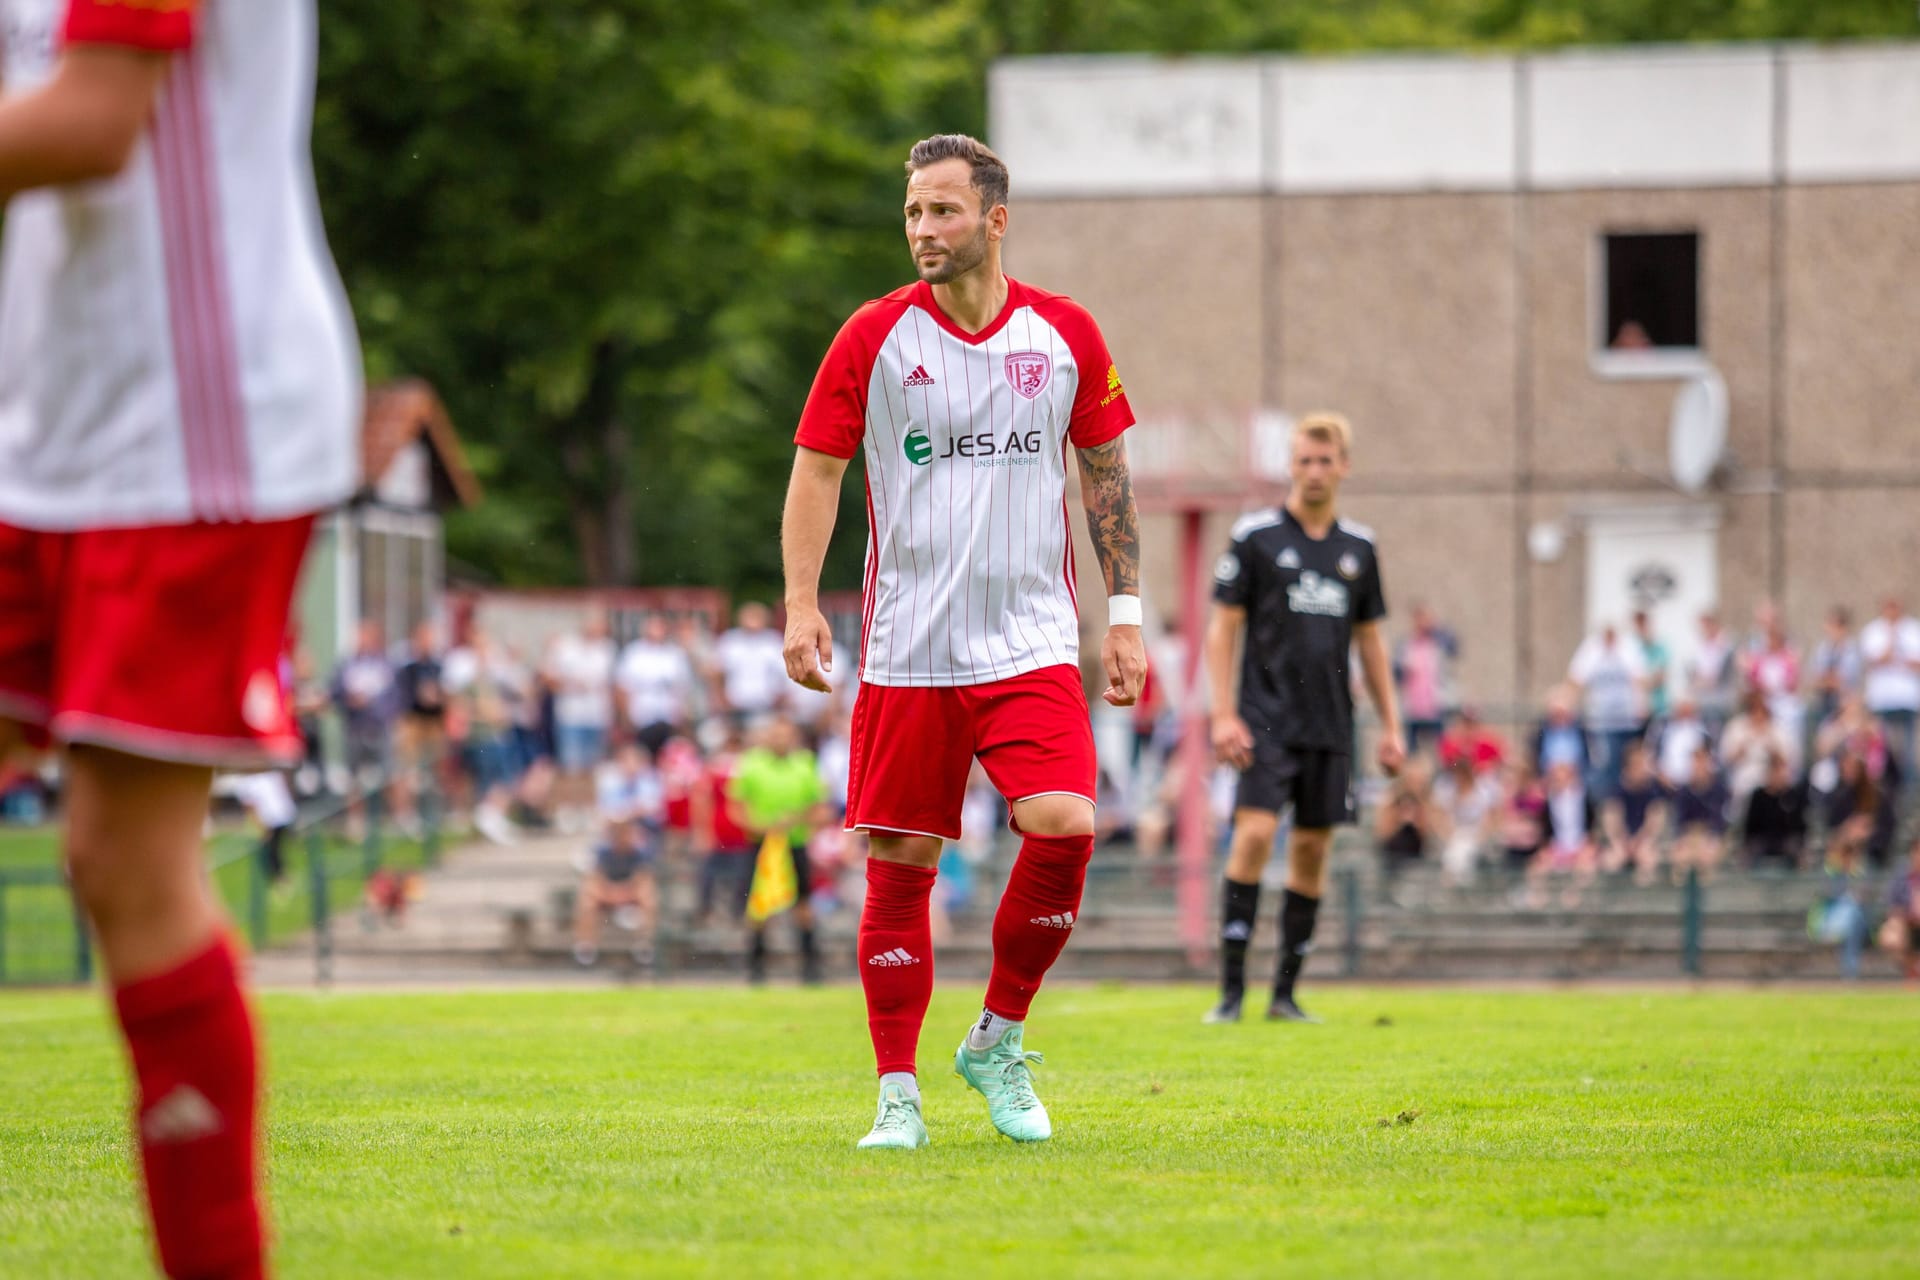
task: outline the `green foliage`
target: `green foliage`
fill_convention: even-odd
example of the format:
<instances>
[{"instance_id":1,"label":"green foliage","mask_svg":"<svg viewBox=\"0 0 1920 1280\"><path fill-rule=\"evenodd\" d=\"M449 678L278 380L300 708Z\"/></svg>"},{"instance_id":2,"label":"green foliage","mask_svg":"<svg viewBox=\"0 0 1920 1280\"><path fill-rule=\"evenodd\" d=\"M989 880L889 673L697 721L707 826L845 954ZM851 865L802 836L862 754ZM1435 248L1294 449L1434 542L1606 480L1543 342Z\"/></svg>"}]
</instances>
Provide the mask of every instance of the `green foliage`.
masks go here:
<instances>
[{"instance_id":1,"label":"green foliage","mask_svg":"<svg viewBox=\"0 0 1920 1280\"><path fill-rule=\"evenodd\" d=\"M901 159L913 139L938 130L984 131L984 71L994 56L1035 53L1299 51L1913 34L1913 9L1895 0L1195 0L1174 6L1161 0L825 0L801 6L667 0L329 0L324 7L315 154L331 240L352 294L373 377L416 372L436 382L473 450L489 500L449 527L454 559L509 582L695 582L767 594L778 586L777 526L796 418L822 351L852 308L910 278L895 230ZM827 568L828 586L857 584L862 540L842 534ZM857 474L847 484L843 531L863 523Z\"/></svg>"},{"instance_id":2,"label":"green foliage","mask_svg":"<svg viewBox=\"0 0 1920 1280\"><path fill-rule=\"evenodd\" d=\"M1051 1143L1018 1148L991 1132L982 1104L940 1065L977 1013L977 984L950 984L937 992L919 1060L932 1147L913 1153L855 1151L873 1113L874 1085L858 986L826 989L651 988L465 993L282 993L264 999L276 1276L307 1278L798 1277L828 1280L937 1276L1146 1277L1906 1277L1913 1272L1920 1005L1906 992L1446 992L1322 987L1314 1007L1327 1026L1199 1026L1212 993L1193 987L1048 987L1035 1007L1026 1042L1048 1055L1036 1079L1056 1126ZM147 1274L125 1126L123 1059L95 994L0 996L0 1275L78 1280Z\"/></svg>"}]
</instances>

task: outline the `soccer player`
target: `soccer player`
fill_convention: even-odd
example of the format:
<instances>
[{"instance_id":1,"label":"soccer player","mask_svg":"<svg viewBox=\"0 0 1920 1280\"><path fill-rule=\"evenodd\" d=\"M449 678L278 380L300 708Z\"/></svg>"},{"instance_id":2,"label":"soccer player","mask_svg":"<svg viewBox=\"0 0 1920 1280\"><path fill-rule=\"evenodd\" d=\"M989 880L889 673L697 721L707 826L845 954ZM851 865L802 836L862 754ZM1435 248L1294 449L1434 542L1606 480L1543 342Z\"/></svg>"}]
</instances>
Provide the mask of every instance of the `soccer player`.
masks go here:
<instances>
[{"instance_id":1,"label":"soccer player","mask_svg":"<svg viewBox=\"0 0 1920 1280\"><path fill-rule=\"evenodd\" d=\"M1007 168L989 148L965 135L936 135L913 146L910 156L903 222L919 281L858 309L825 356L802 417L784 521L788 674L803 686L826 691L833 649L816 591L848 459L864 448L869 519L859 684L852 721L847 827L872 837L858 952L880 1082L879 1114L860 1146L914 1148L927 1142L916 1075L916 1047L933 986L929 899L943 842L958 839L969 770L976 756L1011 807L1023 844L992 926L993 965L981 1017L955 1051L954 1070L986 1098L994 1126L1016 1141L1048 1139L1051 1123L1034 1093L1022 1029L1035 992L1072 932L1093 842L1096 768L1089 713L1078 667L1078 620L1066 498L1066 449L1077 450L1086 512L1111 600L1102 655L1110 704L1132 705L1144 680L1137 519L1121 435L1134 419L1100 330L1078 304L1003 275L1000 248L1009 224Z\"/></svg>"},{"instance_id":2,"label":"soccer player","mask_svg":"<svg viewBox=\"0 0 1920 1280\"><path fill-rule=\"evenodd\" d=\"M292 765L301 751L277 675L291 597L315 513L347 497L357 485L360 359L343 292L324 241L308 155L316 41L312 0L3 0L5 98L0 100L0 195L8 198L0 273L0 757L23 739L64 749L66 869L93 931L131 1062L135 1099L132 1122L160 1265L169 1276L230 1279L264 1275L257 1031L242 988L241 961L201 860L212 768Z\"/></svg>"},{"instance_id":3,"label":"soccer player","mask_svg":"<svg viewBox=\"0 0 1920 1280\"><path fill-rule=\"evenodd\" d=\"M1260 879L1273 846L1281 810L1293 808L1286 887L1280 913L1281 950L1268 1019L1312 1022L1293 997L1323 896L1332 827L1352 822L1350 760L1353 732L1349 650L1357 647L1367 688L1382 723L1377 755L1382 770L1394 776L1406 755L1382 620L1386 612L1378 556L1369 531L1337 518L1338 488L1350 470L1351 429L1344 417L1315 413L1299 421L1291 442L1291 488L1284 507L1251 513L1234 527L1230 549L1218 560L1204 655L1213 702L1211 735L1218 757L1240 771L1224 885L1221 999L1206 1021L1238 1021L1245 988L1245 957L1259 908ZM1233 654L1244 630L1245 642L1236 702Z\"/></svg>"}]
</instances>

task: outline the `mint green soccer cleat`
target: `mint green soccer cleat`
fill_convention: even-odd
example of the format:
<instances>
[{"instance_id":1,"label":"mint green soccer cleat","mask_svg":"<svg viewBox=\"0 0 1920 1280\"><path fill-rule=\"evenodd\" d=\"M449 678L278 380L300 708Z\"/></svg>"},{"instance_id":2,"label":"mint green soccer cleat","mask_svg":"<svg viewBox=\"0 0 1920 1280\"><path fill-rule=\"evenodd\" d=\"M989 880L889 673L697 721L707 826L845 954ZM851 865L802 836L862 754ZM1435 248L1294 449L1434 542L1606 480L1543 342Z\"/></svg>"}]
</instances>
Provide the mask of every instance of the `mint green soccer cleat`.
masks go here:
<instances>
[{"instance_id":1,"label":"mint green soccer cleat","mask_svg":"<svg viewBox=\"0 0 1920 1280\"><path fill-rule=\"evenodd\" d=\"M1006 1137L1021 1142L1039 1142L1051 1137L1050 1117L1033 1091L1030 1064L1043 1061L1042 1054L1023 1051L1021 1026L1009 1027L995 1044L984 1050L974 1050L964 1038L954 1057L954 1073L988 1100L992 1124Z\"/></svg>"},{"instance_id":2,"label":"mint green soccer cleat","mask_svg":"<svg viewBox=\"0 0 1920 1280\"><path fill-rule=\"evenodd\" d=\"M920 1103L898 1084L889 1083L881 1086L878 1109L872 1130L856 1144L861 1149L915 1149L928 1145L930 1140L922 1118Z\"/></svg>"}]
</instances>

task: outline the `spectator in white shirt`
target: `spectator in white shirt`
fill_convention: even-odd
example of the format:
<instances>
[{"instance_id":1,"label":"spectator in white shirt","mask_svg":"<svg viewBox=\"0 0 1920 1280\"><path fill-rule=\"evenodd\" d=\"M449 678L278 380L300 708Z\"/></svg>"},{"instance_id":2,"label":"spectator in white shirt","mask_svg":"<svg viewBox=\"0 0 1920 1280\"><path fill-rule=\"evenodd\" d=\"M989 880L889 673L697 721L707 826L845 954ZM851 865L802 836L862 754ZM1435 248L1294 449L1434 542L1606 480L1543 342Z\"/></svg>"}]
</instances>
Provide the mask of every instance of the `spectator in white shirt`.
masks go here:
<instances>
[{"instance_id":1,"label":"spectator in white shirt","mask_svg":"<svg viewBox=\"0 0 1920 1280\"><path fill-rule=\"evenodd\" d=\"M1861 628L1859 651L1864 672L1863 689L1867 709L1880 720L1908 778L1914 778L1915 723L1920 714L1920 621L1905 613L1898 599L1889 595L1883 602L1880 614Z\"/></svg>"},{"instance_id":2,"label":"spectator in white shirt","mask_svg":"<svg viewBox=\"0 0 1920 1280\"><path fill-rule=\"evenodd\" d=\"M695 669L685 649L672 641L667 616L655 613L646 618L640 636L626 646L616 667L615 682L623 698L625 718L650 753L656 755L668 739L691 724L696 681Z\"/></svg>"},{"instance_id":3,"label":"spectator in white shirt","mask_svg":"<svg viewBox=\"0 0 1920 1280\"><path fill-rule=\"evenodd\" d=\"M1657 730L1658 773L1667 787L1676 789L1686 784L1692 774L1695 754L1699 749L1711 747L1712 738L1691 695L1684 694L1677 700L1671 713Z\"/></svg>"},{"instance_id":4,"label":"spectator in white shirt","mask_svg":"<svg viewBox=\"0 0 1920 1280\"><path fill-rule=\"evenodd\" d=\"M772 612L766 605L751 601L740 608L736 616L736 627L719 637L715 654L721 677L721 690L726 710L738 719L752 719L778 710L788 682L782 636L772 628Z\"/></svg>"},{"instance_id":5,"label":"spectator in white shirt","mask_svg":"<svg viewBox=\"0 0 1920 1280\"><path fill-rule=\"evenodd\" d=\"M585 779L606 756L608 737L613 717L613 677L616 655L605 614L597 609L589 613L579 633L562 633L548 654L546 675L554 693L553 713L557 762L563 777L572 780Z\"/></svg>"},{"instance_id":6,"label":"spectator in white shirt","mask_svg":"<svg viewBox=\"0 0 1920 1280\"><path fill-rule=\"evenodd\" d=\"M1716 734L1734 712L1738 693L1737 671L1733 643L1722 627L1716 614L1710 612L1700 615L1699 635L1685 671L1685 688L1691 695L1710 734Z\"/></svg>"},{"instance_id":7,"label":"spectator in white shirt","mask_svg":"<svg viewBox=\"0 0 1920 1280\"><path fill-rule=\"evenodd\" d=\"M1622 636L1613 623L1606 623L1577 650L1569 667L1569 679L1582 691L1586 726L1594 749L1588 791L1599 796L1610 795L1617 785L1626 745L1642 736L1646 721L1645 664L1639 644Z\"/></svg>"}]
</instances>

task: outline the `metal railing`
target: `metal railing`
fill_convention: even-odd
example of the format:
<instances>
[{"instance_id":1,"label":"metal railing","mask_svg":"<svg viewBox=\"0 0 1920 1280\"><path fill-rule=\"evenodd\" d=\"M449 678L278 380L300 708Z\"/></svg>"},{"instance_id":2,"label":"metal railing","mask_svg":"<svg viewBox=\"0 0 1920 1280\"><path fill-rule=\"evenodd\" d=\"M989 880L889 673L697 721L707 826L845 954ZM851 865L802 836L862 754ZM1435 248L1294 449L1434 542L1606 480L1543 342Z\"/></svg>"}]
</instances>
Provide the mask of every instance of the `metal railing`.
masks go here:
<instances>
[{"instance_id":1,"label":"metal railing","mask_svg":"<svg viewBox=\"0 0 1920 1280\"><path fill-rule=\"evenodd\" d=\"M234 921L257 953L306 931L311 933L316 978L323 983L331 978L334 919L343 907L360 901L368 880L381 869L429 869L438 864L442 843L443 802L437 788L423 788L418 796L419 836L403 838L387 821L384 798L392 779L383 773L358 801L364 812L365 832L350 840L341 828L356 802L352 797L332 795L304 804L283 838L283 877L277 886L270 875L268 842L263 836L223 850L208 861L208 873ZM95 970L89 930L60 866L0 866L0 986L86 984Z\"/></svg>"}]
</instances>

